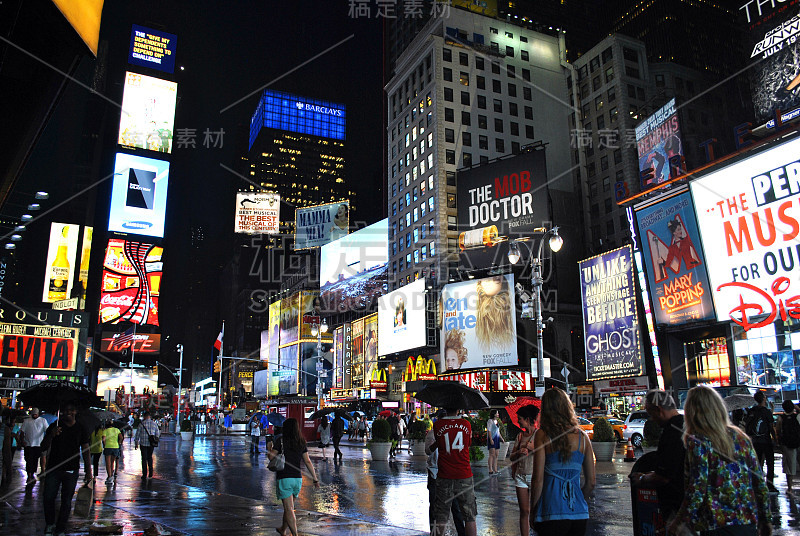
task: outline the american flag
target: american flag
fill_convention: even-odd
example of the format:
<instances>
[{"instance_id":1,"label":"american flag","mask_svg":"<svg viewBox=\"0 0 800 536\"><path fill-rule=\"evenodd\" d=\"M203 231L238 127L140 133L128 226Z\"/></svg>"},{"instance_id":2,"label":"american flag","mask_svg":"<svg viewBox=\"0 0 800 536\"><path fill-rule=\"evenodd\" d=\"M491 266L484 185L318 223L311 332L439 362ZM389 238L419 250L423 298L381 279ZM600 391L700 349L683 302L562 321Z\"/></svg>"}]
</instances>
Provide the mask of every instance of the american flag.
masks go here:
<instances>
[{"instance_id":1,"label":"american flag","mask_svg":"<svg viewBox=\"0 0 800 536\"><path fill-rule=\"evenodd\" d=\"M128 343L132 343L135 333L135 324L128 329L114 341L114 346L120 347Z\"/></svg>"}]
</instances>

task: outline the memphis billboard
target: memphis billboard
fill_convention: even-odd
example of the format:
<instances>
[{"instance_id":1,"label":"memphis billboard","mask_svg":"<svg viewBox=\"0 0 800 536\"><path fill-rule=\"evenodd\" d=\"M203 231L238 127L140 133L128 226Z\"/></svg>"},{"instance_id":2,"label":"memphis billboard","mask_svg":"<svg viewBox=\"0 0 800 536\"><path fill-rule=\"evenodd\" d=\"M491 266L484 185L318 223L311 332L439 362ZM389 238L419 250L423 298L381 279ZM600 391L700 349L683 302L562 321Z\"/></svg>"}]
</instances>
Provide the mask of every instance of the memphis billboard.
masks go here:
<instances>
[{"instance_id":1,"label":"memphis billboard","mask_svg":"<svg viewBox=\"0 0 800 536\"><path fill-rule=\"evenodd\" d=\"M642 184L642 189L671 180L672 166L676 165L679 169L683 167L681 163L684 154L680 134L680 127L676 109L675 97L636 127L635 132L639 162L639 172L653 168L653 178Z\"/></svg>"},{"instance_id":2,"label":"memphis billboard","mask_svg":"<svg viewBox=\"0 0 800 536\"><path fill-rule=\"evenodd\" d=\"M169 177L169 162L121 153L117 153L115 162L108 230L116 232L163 238Z\"/></svg>"},{"instance_id":3,"label":"memphis billboard","mask_svg":"<svg viewBox=\"0 0 800 536\"><path fill-rule=\"evenodd\" d=\"M457 216L461 265L467 268L483 268L510 263L507 258L509 242L498 240L504 237L512 238L531 235L536 228L551 226L548 196L545 154L542 149L458 172L457 181Z\"/></svg>"},{"instance_id":4,"label":"memphis billboard","mask_svg":"<svg viewBox=\"0 0 800 536\"><path fill-rule=\"evenodd\" d=\"M251 119L249 143L251 149L258 134L262 128L267 128L338 140L345 140L346 108L344 104L312 99L292 94L269 90L264 90L256 110Z\"/></svg>"},{"instance_id":5,"label":"memphis billboard","mask_svg":"<svg viewBox=\"0 0 800 536\"><path fill-rule=\"evenodd\" d=\"M644 373L639 340L639 325L634 280L632 250L629 245L579 262L585 338L587 380L640 376Z\"/></svg>"},{"instance_id":6,"label":"memphis billboard","mask_svg":"<svg viewBox=\"0 0 800 536\"><path fill-rule=\"evenodd\" d=\"M690 183L691 193L694 200L702 245L707 258L713 260L707 266L718 321L734 321L745 330L766 326L779 318L783 321L800 318L800 247L797 240L800 235L800 139L795 138L698 178Z\"/></svg>"},{"instance_id":7,"label":"memphis billboard","mask_svg":"<svg viewBox=\"0 0 800 536\"><path fill-rule=\"evenodd\" d=\"M127 72L125 79L118 143L123 146L167 153L172 153L173 132L177 93L177 83L132 72Z\"/></svg>"},{"instance_id":8,"label":"memphis billboard","mask_svg":"<svg viewBox=\"0 0 800 536\"><path fill-rule=\"evenodd\" d=\"M382 296L378 299L378 355L383 356L421 347L427 345L426 300L426 285L425 278L421 278L386 295Z\"/></svg>"},{"instance_id":9,"label":"memphis billboard","mask_svg":"<svg viewBox=\"0 0 800 536\"><path fill-rule=\"evenodd\" d=\"M103 265L100 309L97 322L115 324L121 322L128 322L158 326L159 322L158 310L162 272L162 262L163 248L147 243L118 239L109 239Z\"/></svg>"},{"instance_id":10,"label":"memphis billboard","mask_svg":"<svg viewBox=\"0 0 800 536\"><path fill-rule=\"evenodd\" d=\"M177 39L175 35L134 24L132 28L128 59L130 64L146 67L169 73L174 73L175 57Z\"/></svg>"},{"instance_id":11,"label":"memphis billboard","mask_svg":"<svg viewBox=\"0 0 800 536\"><path fill-rule=\"evenodd\" d=\"M349 201L344 201L315 206L296 209L295 241L294 250L317 248L343 237L349 233Z\"/></svg>"}]
</instances>

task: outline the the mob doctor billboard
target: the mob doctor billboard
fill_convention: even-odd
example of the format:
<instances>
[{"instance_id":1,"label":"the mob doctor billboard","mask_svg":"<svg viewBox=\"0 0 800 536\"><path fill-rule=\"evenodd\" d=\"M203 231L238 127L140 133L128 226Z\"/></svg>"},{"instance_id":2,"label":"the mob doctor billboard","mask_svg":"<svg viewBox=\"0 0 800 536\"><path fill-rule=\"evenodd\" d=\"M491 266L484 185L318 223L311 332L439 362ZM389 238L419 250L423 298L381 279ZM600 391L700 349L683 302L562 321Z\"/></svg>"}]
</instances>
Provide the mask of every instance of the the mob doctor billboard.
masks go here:
<instances>
[{"instance_id":1,"label":"the mob doctor billboard","mask_svg":"<svg viewBox=\"0 0 800 536\"><path fill-rule=\"evenodd\" d=\"M746 330L771 324L776 319L800 318L800 171L800 139L793 139L713 172L690 183L706 258L713 260L707 265L718 321L732 320Z\"/></svg>"}]
</instances>

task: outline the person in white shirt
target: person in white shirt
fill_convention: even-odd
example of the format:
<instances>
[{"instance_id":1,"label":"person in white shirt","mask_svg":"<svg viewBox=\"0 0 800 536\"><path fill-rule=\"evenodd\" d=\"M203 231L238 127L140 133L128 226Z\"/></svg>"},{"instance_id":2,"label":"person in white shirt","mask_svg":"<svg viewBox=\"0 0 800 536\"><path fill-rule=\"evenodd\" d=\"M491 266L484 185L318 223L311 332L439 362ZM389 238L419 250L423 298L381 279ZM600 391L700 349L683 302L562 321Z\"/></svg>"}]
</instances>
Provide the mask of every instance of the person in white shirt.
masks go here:
<instances>
[{"instance_id":1,"label":"person in white shirt","mask_svg":"<svg viewBox=\"0 0 800 536\"><path fill-rule=\"evenodd\" d=\"M250 423L251 448L250 453L251 455L260 453L259 446L261 434L261 427L260 420L257 416L253 416Z\"/></svg>"},{"instance_id":2,"label":"person in white shirt","mask_svg":"<svg viewBox=\"0 0 800 536\"><path fill-rule=\"evenodd\" d=\"M23 435L24 455L26 463L27 483L30 484L36 482L35 474L37 466L41 460L41 471L43 474L45 467L42 458L42 454L41 443L44 438L48 425L47 420L40 416L38 408L31 408L30 415L22 424L21 431Z\"/></svg>"}]
</instances>

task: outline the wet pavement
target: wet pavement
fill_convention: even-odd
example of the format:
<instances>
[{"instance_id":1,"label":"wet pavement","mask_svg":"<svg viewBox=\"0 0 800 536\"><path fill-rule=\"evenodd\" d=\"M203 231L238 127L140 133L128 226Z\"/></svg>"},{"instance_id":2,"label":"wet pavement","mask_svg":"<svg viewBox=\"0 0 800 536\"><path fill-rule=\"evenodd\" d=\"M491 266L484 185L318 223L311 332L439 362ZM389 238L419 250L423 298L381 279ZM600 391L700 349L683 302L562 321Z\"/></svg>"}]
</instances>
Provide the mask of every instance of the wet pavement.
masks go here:
<instances>
[{"instance_id":1,"label":"wet pavement","mask_svg":"<svg viewBox=\"0 0 800 536\"><path fill-rule=\"evenodd\" d=\"M105 469L101 463L99 484L95 492L95 506L88 520L72 518L68 534L88 534L92 522L113 522L123 525L125 534L139 534L155 522L174 534L209 535L251 535L272 534L281 521L282 509L275 496L275 477L268 471L264 452L255 457L249 454L249 443L242 437L197 437L189 443L166 435L155 452L155 479L143 483L139 477L141 473L139 454L126 440L121 472L115 485L104 485ZM334 463L331 458L332 449L326 449L327 459L323 459L320 449L311 447L309 451L322 486L317 491L306 477L298 502L298 524L301 534L325 536L367 534L378 536L424 534L428 529L428 500L424 457L412 457L405 451L392 461L374 463L361 443L349 442L343 447L344 463ZM631 465L623 462L623 448L619 446L613 462L598 464L597 486L594 499L590 503L590 518L587 535L632 534L631 498L627 478ZM478 533L482 535L518 535L518 510L516 497L507 462L501 462L501 474L489 477L486 465L474 467L476 495L478 503ZM28 536L43 534L44 526L39 483L25 487L21 456L17 455L15 462L16 479L9 489L0 493L0 535ZM777 535L797 534L800 522L796 500L787 497L782 473L775 482L782 494L771 498ZM776 468L781 469L778 456Z\"/></svg>"}]
</instances>

